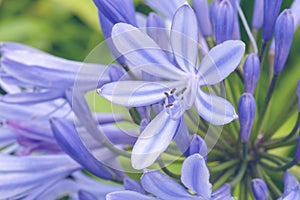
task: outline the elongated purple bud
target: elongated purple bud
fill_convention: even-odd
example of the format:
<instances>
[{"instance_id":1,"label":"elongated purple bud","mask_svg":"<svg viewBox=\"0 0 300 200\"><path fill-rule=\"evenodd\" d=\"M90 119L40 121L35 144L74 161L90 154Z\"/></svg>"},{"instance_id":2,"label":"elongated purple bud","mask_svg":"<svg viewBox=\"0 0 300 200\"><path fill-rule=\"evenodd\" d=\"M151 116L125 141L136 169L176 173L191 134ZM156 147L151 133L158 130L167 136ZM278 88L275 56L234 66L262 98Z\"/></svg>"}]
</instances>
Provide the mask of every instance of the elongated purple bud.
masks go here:
<instances>
[{"instance_id":1,"label":"elongated purple bud","mask_svg":"<svg viewBox=\"0 0 300 200\"><path fill-rule=\"evenodd\" d=\"M254 94L256 87L260 74L260 62L259 58L257 54L253 53L253 54L248 55L244 63L244 78L245 92L249 93Z\"/></svg>"},{"instance_id":2,"label":"elongated purple bud","mask_svg":"<svg viewBox=\"0 0 300 200\"><path fill-rule=\"evenodd\" d=\"M300 77L298 81L297 91L296 94L297 92L298 102L298 110L300 113Z\"/></svg>"},{"instance_id":3,"label":"elongated purple bud","mask_svg":"<svg viewBox=\"0 0 300 200\"><path fill-rule=\"evenodd\" d=\"M277 20L276 22L275 33L275 47L274 68L274 72L276 75L280 74L284 67L290 51L294 34L294 19L292 11L289 9L285 9L280 15Z\"/></svg>"},{"instance_id":4,"label":"elongated purple bud","mask_svg":"<svg viewBox=\"0 0 300 200\"><path fill-rule=\"evenodd\" d=\"M268 189L266 183L261 179L256 178L258 179L254 179L251 181L251 185L253 193L253 194L256 200L268 200L269 198Z\"/></svg>"},{"instance_id":5,"label":"elongated purple bud","mask_svg":"<svg viewBox=\"0 0 300 200\"><path fill-rule=\"evenodd\" d=\"M265 0L264 3L264 10L263 29L263 40L266 42L270 40L272 36L274 29L276 19L279 13L282 1L283 0Z\"/></svg>"},{"instance_id":6,"label":"elongated purple bud","mask_svg":"<svg viewBox=\"0 0 300 200\"><path fill-rule=\"evenodd\" d=\"M164 50L169 50L169 42L167 33L165 25L163 19L158 15L154 13L150 13L148 18L147 19L147 24L146 22L147 30L147 34Z\"/></svg>"},{"instance_id":7,"label":"elongated purple bud","mask_svg":"<svg viewBox=\"0 0 300 200\"><path fill-rule=\"evenodd\" d=\"M252 28L257 30L261 27L263 23L264 9L264 0L255 0L253 13L252 22Z\"/></svg>"},{"instance_id":8,"label":"elongated purple bud","mask_svg":"<svg viewBox=\"0 0 300 200\"><path fill-rule=\"evenodd\" d=\"M298 139L298 143L295 156L295 160L299 161L300 159L300 135L299 133Z\"/></svg>"},{"instance_id":9,"label":"elongated purple bud","mask_svg":"<svg viewBox=\"0 0 300 200\"><path fill-rule=\"evenodd\" d=\"M195 154L199 154L207 160L208 149L206 144L204 140L198 135L194 134L192 139L191 144L189 148L189 156Z\"/></svg>"},{"instance_id":10,"label":"elongated purple bud","mask_svg":"<svg viewBox=\"0 0 300 200\"><path fill-rule=\"evenodd\" d=\"M215 25L215 31L216 43L219 44L227 40L232 39L234 24L234 10L229 0L222 0L218 5L216 16Z\"/></svg>"},{"instance_id":11,"label":"elongated purple bud","mask_svg":"<svg viewBox=\"0 0 300 200\"><path fill-rule=\"evenodd\" d=\"M204 37L210 37L212 33L212 27L210 19L209 12L208 4L207 0L192 0L193 5L195 13L198 21L198 25L201 32Z\"/></svg>"},{"instance_id":12,"label":"elongated purple bud","mask_svg":"<svg viewBox=\"0 0 300 200\"><path fill-rule=\"evenodd\" d=\"M242 142L245 143L249 140L250 135L256 112L256 105L255 100L252 94L250 93L244 93L240 98L238 104L239 117L240 125L240 131Z\"/></svg>"}]
</instances>

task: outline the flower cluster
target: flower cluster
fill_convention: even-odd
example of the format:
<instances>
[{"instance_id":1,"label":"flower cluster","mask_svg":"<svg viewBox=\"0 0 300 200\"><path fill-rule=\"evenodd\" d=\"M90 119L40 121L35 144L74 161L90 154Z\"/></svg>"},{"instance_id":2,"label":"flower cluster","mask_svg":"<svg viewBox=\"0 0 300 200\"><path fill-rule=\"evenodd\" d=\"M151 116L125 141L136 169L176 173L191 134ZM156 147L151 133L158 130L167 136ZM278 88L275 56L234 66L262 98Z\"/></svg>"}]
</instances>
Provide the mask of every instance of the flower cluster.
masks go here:
<instances>
[{"instance_id":1,"label":"flower cluster","mask_svg":"<svg viewBox=\"0 0 300 200\"><path fill-rule=\"evenodd\" d=\"M242 200L252 197L257 200L278 199L283 200L300 199L300 186L295 172L300 167L300 139L299 135L300 117L300 88L299 73L288 58L292 45L294 34L300 23L300 0L295 0L286 10L281 0L254 0L251 29L242 10L242 2L235 0L214 0L209 4L207 0L171 0L145 0L143 4L152 12L142 13L135 11L133 0L94 0L105 41L115 59L110 65L65 60L20 43L2 42L0 48L1 57L0 76L0 108L0 199L58 199L62 198L86 200L103 199L113 200L136 199L162 199L166 200L179 199L232 200L236 197ZM91 109L84 96L90 91L113 104L123 106L126 112L99 113ZM281 148L294 147L287 152ZM291 159L290 152L295 152Z\"/></svg>"}]
</instances>

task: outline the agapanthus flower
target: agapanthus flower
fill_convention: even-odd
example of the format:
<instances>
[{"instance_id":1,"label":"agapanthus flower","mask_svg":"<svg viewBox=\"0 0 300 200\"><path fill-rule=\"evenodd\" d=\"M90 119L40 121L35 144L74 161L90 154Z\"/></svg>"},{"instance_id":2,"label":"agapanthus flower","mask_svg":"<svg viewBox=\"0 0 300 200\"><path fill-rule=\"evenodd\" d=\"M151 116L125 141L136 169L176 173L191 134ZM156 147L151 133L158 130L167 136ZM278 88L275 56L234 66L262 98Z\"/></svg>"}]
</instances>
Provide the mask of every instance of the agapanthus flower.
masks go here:
<instances>
[{"instance_id":1,"label":"agapanthus flower","mask_svg":"<svg viewBox=\"0 0 300 200\"><path fill-rule=\"evenodd\" d=\"M228 41L221 44L212 49L202 60L199 66L197 66L198 44L198 27L193 25L197 23L197 21L194 13L188 5L183 5L176 13L173 20L171 34L171 44L175 60L173 63L155 42L145 34L136 28L130 25L122 23L115 25L112 32L113 40L119 52L123 54L128 61L135 69L139 69L152 75L169 81L158 81L154 82L140 81L121 81L107 84L98 90L99 94L114 103L125 106L132 107L138 107L158 103L164 101L165 105L163 110L157 116L146 128L141 134L133 149L132 160L134 168L141 169L151 165L155 160L167 147L174 136L182 120L183 113L190 108L194 104L200 116L206 120L214 124L219 125L225 124L237 118L237 116L231 104L223 98L211 95L203 91L201 87L218 83L227 77L238 65L244 53L245 47L243 43L239 41Z\"/></svg>"},{"instance_id":2,"label":"agapanthus flower","mask_svg":"<svg viewBox=\"0 0 300 200\"><path fill-rule=\"evenodd\" d=\"M120 191L111 193L107 195L107 200L112 200L135 199L144 200L159 199L170 200L174 199L191 200L203 199L210 200L215 200L219 199L226 200L233 200L230 189L230 185L224 185L219 188L216 191L212 192L212 186L209 180L209 172L206 166L205 159L199 154L194 154L190 156L183 162L181 170L181 182L191 191L196 194L191 194L190 192L186 191L186 189L176 182L168 178L167 176L156 170L151 170L145 171L141 179L141 183L144 189L151 194L152 194L156 197L146 196L145 194L134 191Z\"/></svg>"}]
</instances>

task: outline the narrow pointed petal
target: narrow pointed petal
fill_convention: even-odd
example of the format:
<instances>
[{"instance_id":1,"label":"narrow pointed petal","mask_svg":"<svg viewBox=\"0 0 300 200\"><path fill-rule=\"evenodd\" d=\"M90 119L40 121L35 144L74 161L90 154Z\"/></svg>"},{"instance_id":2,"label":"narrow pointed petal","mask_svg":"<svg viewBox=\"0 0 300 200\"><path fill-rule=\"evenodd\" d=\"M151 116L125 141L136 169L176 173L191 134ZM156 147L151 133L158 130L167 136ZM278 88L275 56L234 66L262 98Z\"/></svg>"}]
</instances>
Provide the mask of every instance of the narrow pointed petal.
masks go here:
<instances>
[{"instance_id":1,"label":"narrow pointed petal","mask_svg":"<svg viewBox=\"0 0 300 200\"><path fill-rule=\"evenodd\" d=\"M179 81L169 82L163 82L165 81L157 82L133 81L121 81L119 82L115 82L104 85L104 86L96 91L105 98L113 103L125 106L133 107L137 107L144 106L156 103L162 100L167 97L163 93L168 92L174 88L184 88L184 83Z\"/></svg>"},{"instance_id":2,"label":"narrow pointed petal","mask_svg":"<svg viewBox=\"0 0 300 200\"><path fill-rule=\"evenodd\" d=\"M148 73L158 77L176 80L180 79L180 77L184 75L184 72L179 69L170 62L167 56L161 48L147 35L140 30L130 25L122 23L118 23L120 24L115 25L112 31L112 39L119 52L125 57L135 70L137 68Z\"/></svg>"},{"instance_id":3,"label":"narrow pointed petal","mask_svg":"<svg viewBox=\"0 0 300 200\"><path fill-rule=\"evenodd\" d=\"M199 135L195 134L194 133L189 149L189 155L198 154L200 154L207 162L208 150L207 146L205 142Z\"/></svg>"},{"instance_id":4,"label":"narrow pointed petal","mask_svg":"<svg viewBox=\"0 0 300 200\"><path fill-rule=\"evenodd\" d=\"M245 51L245 45L243 42L230 40L220 44L210 50L206 56L202 60L199 68L198 75L200 78L200 85L212 85L218 83L223 80L238 67L239 63L240 63Z\"/></svg>"},{"instance_id":5,"label":"narrow pointed petal","mask_svg":"<svg viewBox=\"0 0 300 200\"><path fill-rule=\"evenodd\" d=\"M197 17L198 25L198 26L201 32L204 37L208 37L211 36L212 31L212 27L209 14L208 1L206 0L192 0L193 6Z\"/></svg>"},{"instance_id":6,"label":"narrow pointed petal","mask_svg":"<svg viewBox=\"0 0 300 200\"><path fill-rule=\"evenodd\" d=\"M83 166L92 173L104 179L108 179L108 180L112 179L112 176L109 170L103 166L103 164L98 161L91 153L86 147L81 140L74 126L67 121L62 119L55 118L51 120L51 124L55 139L56 139L61 148L75 160Z\"/></svg>"},{"instance_id":7,"label":"narrow pointed petal","mask_svg":"<svg viewBox=\"0 0 300 200\"><path fill-rule=\"evenodd\" d=\"M83 190L81 190L78 192L79 200L97 200L98 198L94 196L95 195L91 193Z\"/></svg>"},{"instance_id":8,"label":"narrow pointed petal","mask_svg":"<svg viewBox=\"0 0 300 200\"><path fill-rule=\"evenodd\" d=\"M195 73L195 66L197 61L198 51L198 31L197 20L195 14L190 6L185 5L180 7L176 13L173 19L172 27L171 32L171 43L174 55L177 62L180 67L183 71L188 72Z\"/></svg>"},{"instance_id":9,"label":"narrow pointed petal","mask_svg":"<svg viewBox=\"0 0 300 200\"><path fill-rule=\"evenodd\" d=\"M141 134L138 139L133 148L131 160L132 160L132 164L135 169L143 169L151 165L157 158L162 152L166 150L178 128L180 120L172 120L168 114L164 111L163 111L155 117Z\"/></svg>"},{"instance_id":10,"label":"narrow pointed petal","mask_svg":"<svg viewBox=\"0 0 300 200\"><path fill-rule=\"evenodd\" d=\"M138 200L155 200L156 198L148 196L132 191L117 191L119 192L114 192L110 193L106 196L106 200L123 200L127 199Z\"/></svg>"},{"instance_id":11,"label":"narrow pointed petal","mask_svg":"<svg viewBox=\"0 0 300 200\"><path fill-rule=\"evenodd\" d=\"M231 188L229 184L225 184L223 185L219 188L213 192L211 199L214 200L234 200L234 199L231 195Z\"/></svg>"},{"instance_id":12,"label":"narrow pointed petal","mask_svg":"<svg viewBox=\"0 0 300 200\"><path fill-rule=\"evenodd\" d=\"M178 8L186 3L186 0L174 0L170 1L152 0L146 0L145 3L155 10L159 12L169 19L170 20L172 19L175 13Z\"/></svg>"},{"instance_id":13,"label":"narrow pointed petal","mask_svg":"<svg viewBox=\"0 0 300 200\"><path fill-rule=\"evenodd\" d=\"M80 166L75 162L67 155L58 155L36 156L29 156L19 157L15 156L1 155L0 158L0 188L1 198L6 199L20 199L16 197L21 197L49 183L53 183L69 175L74 171L80 169Z\"/></svg>"},{"instance_id":14,"label":"narrow pointed petal","mask_svg":"<svg viewBox=\"0 0 300 200\"><path fill-rule=\"evenodd\" d=\"M143 194L145 194L145 192L142 187L138 182L133 179L126 177L128 178L125 178L123 182L124 182L124 186L125 190L128 190L137 192Z\"/></svg>"},{"instance_id":15,"label":"narrow pointed petal","mask_svg":"<svg viewBox=\"0 0 300 200\"><path fill-rule=\"evenodd\" d=\"M188 129L185 121L183 117L182 116L181 122L177 131L174 137L174 141L175 141L178 147L182 154L183 153L186 157L189 153L188 151L190 144L190 138Z\"/></svg>"},{"instance_id":16,"label":"narrow pointed petal","mask_svg":"<svg viewBox=\"0 0 300 200\"><path fill-rule=\"evenodd\" d=\"M284 189L284 193L288 193L295 189L296 188L300 186L298 181L294 175L289 172L285 172L283 175Z\"/></svg>"},{"instance_id":17,"label":"narrow pointed petal","mask_svg":"<svg viewBox=\"0 0 300 200\"><path fill-rule=\"evenodd\" d=\"M154 13L150 13L148 18L147 19L147 34L163 49L161 50L165 50L166 53L170 52L169 44L169 40L168 33L163 20L158 14Z\"/></svg>"},{"instance_id":18,"label":"narrow pointed petal","mask_svg":"<svg viewBox=\"0 0 300 200\"><path fill-rule=\"evenodd\" d=\"M156 196L160 199L175 199L182 200L199 199L196 197L194 197L185 190L181 185L174 181L168 178L167 176L156 170L152 170L145 172L141 178L141 182L144 189L148 192L155 195Z\"/></svg>"},{"instance_id":19,"label":"narrow pointed petal","mask_svg":"<svg viewBox=\"0 0 300 200\"><path fill-rule=\"evenodd\" d=\"M181 173L182 174L181 179L182 183L191 190L197 193L197 195L202 197L206 199L210 199L212 191L212 186L209 181L209 172L204 158L199 154L194 154L190 156L184 161L184 162L182 166Z\"/></svg>"},{"instance_id":20,"label":"narrow pointed petal","mask_svg":"<svg viewBox=\"0 0 300 200\"><path fill-rule=\"evenodd\" d=\"M217 96L211 95L205 92L198 88L198 92L197 97L195 102L195 106L200 116L206 120L207 121L215 125L223 125L228 123L238 118L238 117L233 106L225 99Z\"/></svg>"},{"instance_id":21,"label":"narrow pointed petal","mask_svg":"<svg viewBox=\"0 0 300 200\"><path fill-rule=\"evenodd\" d=\"M64 92L63 92L60 90L52 89L54 90L49 90L42 92L24 92L13 94L8 94L1 97L0 96L0 101L7 103L14 104L32 104L44 102L53 100L64 97Z\"/></svg>"}]
</instances>

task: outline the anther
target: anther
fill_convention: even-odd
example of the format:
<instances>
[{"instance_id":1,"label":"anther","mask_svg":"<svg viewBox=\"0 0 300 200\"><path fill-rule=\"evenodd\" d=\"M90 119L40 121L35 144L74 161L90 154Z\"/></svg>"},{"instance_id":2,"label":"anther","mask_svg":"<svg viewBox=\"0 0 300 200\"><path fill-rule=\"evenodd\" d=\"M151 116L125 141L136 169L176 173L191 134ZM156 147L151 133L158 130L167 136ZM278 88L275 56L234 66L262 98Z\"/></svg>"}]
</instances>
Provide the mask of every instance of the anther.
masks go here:
<instances>
[{"instance_id":1,"label":"anther","mask_svg":"<svg viewBox=\"0 0 300 200\"><path fill-rule=\"evenodd\" d=\"M166 108L168 108L174 105L175 104L170 104L166 105Z\"/></svg>"},{"instance_id":2,"label":"anther","mask_svg":"<svg viewBox=\"0 0 300 200\"><path fill-rule=\"evenodd\" d=\"M170 92L172 95L176 90L176 88L173 88Z\"/></svg>"},{"instance_id":3,"label":"anther","mask_svg":"<svg viewBox=\"0 0 300 200\"><path fill-rule=\"evenodd\" d=\"M166 92L163 93L165 94L168 99L170 96L170 95Z\"/></svg>"}]
</instances>

